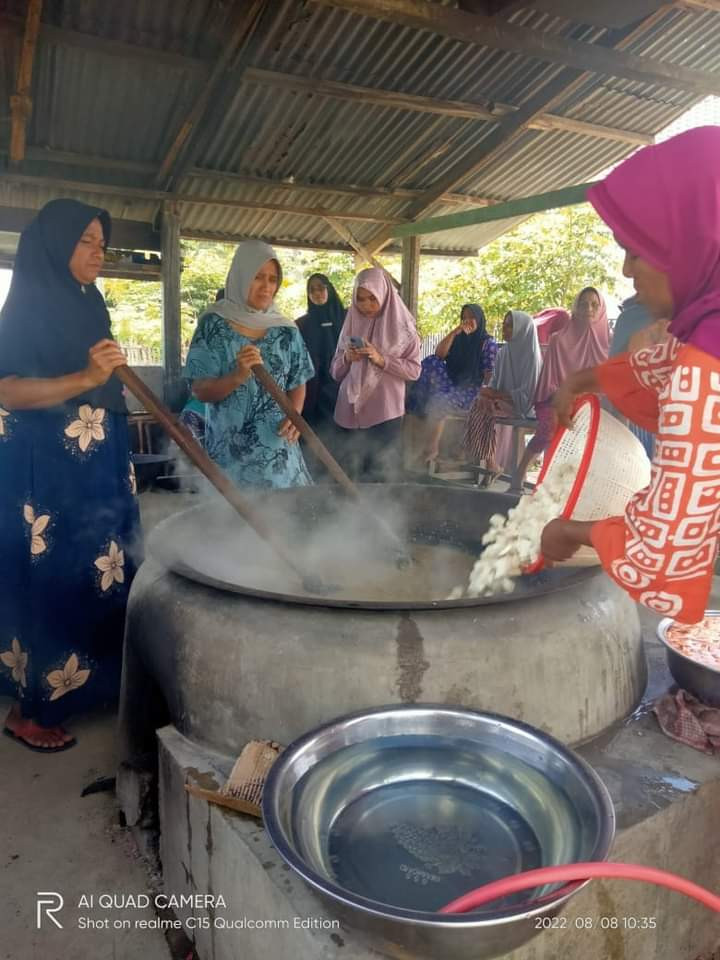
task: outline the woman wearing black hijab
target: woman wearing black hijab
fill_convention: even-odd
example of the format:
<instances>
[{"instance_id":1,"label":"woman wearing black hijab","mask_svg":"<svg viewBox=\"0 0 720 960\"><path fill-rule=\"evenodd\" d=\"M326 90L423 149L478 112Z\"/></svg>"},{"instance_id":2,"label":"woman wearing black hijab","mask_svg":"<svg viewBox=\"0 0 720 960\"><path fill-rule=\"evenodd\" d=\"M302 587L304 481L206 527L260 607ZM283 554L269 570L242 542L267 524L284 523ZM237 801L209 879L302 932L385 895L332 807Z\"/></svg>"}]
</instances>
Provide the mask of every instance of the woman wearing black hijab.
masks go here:
<instances>
[{"instance_id":1,"label":"woman wearing black hijab","mask_svg":"<svg viewBox=\"0 0 720 960\"><path fill-rule=\"evenodd\" d=\"M325 275L317 273L310 275L307 284L307 313L296 321L312 360L316 375L306 384L306 396L302 415L329 448L337 455L340 435L333 420L339 385L330 374L330 366L334 356L346 313L345 309L333 285ZM304 453L314 476L323 473L324 469L305 449Z\"/></svg>"},{"instance_id":2,"label":"woman wearing black hijab","mask_svg":"<svg viewBox=\"0 0 720 960\"><path fill-rule=\"evenodd\" d=\"M420 378L410 387L407 405L408 412L429 421L427 443L424 455L426 462L430 463L437 459L445 419L449 414L469 411L481 387L488 382L493 372L498 348L497 342L487 331L484 311L479 304L465 304L461 311L460 323L437 346L434 354L423 360Z\"/></svg>"},{"instance_id":3,"label":"woman wearing black hijab","mask_svg":"<svg viewBox=\"0 0 720 960\"><path fill-rule=\"evenodd\" d=\"M127 412L120 383L111 373L127 360L111 336L106 305L94 282L102 266L111 228L108 212L71 200L56 200L46 205L21 235L9 294L0 316L0 690L17 698L5 722L4 732L23 745L41 752L57 752L76 743L61 725L66 716L113 697L118 692L126 600L135 567L133 554L138 548L139 522L127 433Z\"/></svg>"}]
</instances>

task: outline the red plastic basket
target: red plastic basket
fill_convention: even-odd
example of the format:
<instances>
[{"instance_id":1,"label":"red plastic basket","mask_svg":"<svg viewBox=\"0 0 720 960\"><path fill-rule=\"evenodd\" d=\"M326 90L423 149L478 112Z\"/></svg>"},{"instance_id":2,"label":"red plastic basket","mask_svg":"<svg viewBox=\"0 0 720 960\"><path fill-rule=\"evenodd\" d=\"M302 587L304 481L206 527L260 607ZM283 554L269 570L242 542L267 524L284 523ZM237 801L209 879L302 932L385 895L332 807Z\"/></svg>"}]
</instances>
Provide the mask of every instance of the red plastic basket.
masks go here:
<instances>
[{"instance_id":1,"label":"red plastic basket","mask_svg":"<svg viewBox=\"0 0 720 960\"><path fill-rule=\"evenodd\" d=\"M602 408L596 395L584 395L579 397L573 409L572 428L558 427L543 462L536 489L560 466L569 462L576 466L576 476L564 506L559 516L568 519L592 521L623 514L630 499L650 482L650 462L640 441L614 416ZM598 556L592 548L583 547L569 562L574 565L599 563ZM535 563L526 568L525 573L535 573L544 567L542 555Z\"/></svg>"}]
</instances>

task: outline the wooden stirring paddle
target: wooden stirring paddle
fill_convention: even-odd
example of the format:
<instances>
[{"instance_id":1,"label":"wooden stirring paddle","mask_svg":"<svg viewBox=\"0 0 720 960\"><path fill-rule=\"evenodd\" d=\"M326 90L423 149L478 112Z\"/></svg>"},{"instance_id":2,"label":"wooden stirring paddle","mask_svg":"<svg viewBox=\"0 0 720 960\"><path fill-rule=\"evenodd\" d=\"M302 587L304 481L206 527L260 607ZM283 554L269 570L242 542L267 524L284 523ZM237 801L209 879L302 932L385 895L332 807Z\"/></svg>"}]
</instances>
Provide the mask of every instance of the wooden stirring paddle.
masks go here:
<instances>
[{"instance_id":1,"label":"wooden stirring paddle","mask_svg":"<svg viewBox=\"0 0 720 960\"><path fill-rule=\"evenodd\" d=\"M207 455L186 426L175 419L169 410L129 366L120 366L113 372L155 418L183 452L237 512L273 550L299 579L307 592L323 595L332 592L332 588L302 571L288 552L284 543L280 542L261 516L233 483L224 471Z\"/></svg>"},{"instance_id":2,"label":"wooden stirring paddle","mask_svg":"<svg viewBox=\"0 0 720 960\"><path fill-rule=\"evenodd\" d=\"M307 442L309 447L343 489L370 514L395 553L397 566L402 569L411 565L412 561L400 539L382 519L375 514L363 499L359 490L304 418L297 411L285 393L262 364L254 364L251 369L259 383L280 407Z\"/></svg>"}]
</instances>

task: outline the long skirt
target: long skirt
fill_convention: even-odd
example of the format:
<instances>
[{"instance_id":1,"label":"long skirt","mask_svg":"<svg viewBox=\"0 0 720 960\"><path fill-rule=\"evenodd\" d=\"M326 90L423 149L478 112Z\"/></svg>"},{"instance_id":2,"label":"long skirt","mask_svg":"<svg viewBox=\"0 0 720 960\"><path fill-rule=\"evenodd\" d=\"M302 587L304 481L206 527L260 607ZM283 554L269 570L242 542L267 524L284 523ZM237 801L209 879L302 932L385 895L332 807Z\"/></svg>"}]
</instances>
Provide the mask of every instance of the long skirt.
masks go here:
<instances>
[{"instance_id":1,"label":"long skirt","mask_svg":"<svg viewBox=\"0 0 720 960\"><path fill-rule=\"evenodd\" d=\"M46 411L0 411L0 692L18 698L23 715L47 727L61 723L67 715L113 699L118 694L126 603L130 585L142 551L134 477L130 462L126 416L84 404L71 404Z\"/></svg>"},{"instance_id":2,"label":"long skirt","mask_svg":"<svg viewBox=\"0 0 720 960\"><path fill-rule=\"evenodd\" d=\"M399 417L368 428L347 429L341 428L343 443L341 460L348 474L355 482L399 482L402 478L402 428L403 418Z\"/></svg>"},{"instance_id":3,"label":"long skirt","mask_svg":"<svg viewBox=\"0 0 720 960\"><path fill-rule=\"evenodd\" d=\"M422 361L420 378L409 387L406 410L416 416L439 420L455 413L469 411L480 389L477 385L456 386L450 378L445 361L432 354Z\"/></svg>"},{"instance_id":4,"label":"long skirt","mask_svg":"<svg viewBox=\"0 0 720 960\"><path fill-rule=\"evenodd\" d=\"M489 399L481 394L477 396L469 413L464 440L464 446L468 457L474 464L483 461L503 467L505 465L498 462L497 452L498 442L498 429L495 418L516 416L512 403L506 401Z\"/></svg>"}]
</instances>

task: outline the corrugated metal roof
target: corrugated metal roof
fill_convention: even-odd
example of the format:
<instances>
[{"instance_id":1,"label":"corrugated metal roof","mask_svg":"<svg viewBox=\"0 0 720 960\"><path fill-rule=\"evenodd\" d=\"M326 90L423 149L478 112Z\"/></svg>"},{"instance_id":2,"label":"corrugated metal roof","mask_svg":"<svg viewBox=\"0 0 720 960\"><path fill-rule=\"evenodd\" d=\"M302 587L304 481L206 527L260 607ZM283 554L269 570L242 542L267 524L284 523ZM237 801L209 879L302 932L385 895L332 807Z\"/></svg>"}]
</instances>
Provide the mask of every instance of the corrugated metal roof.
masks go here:
<instances>
[{"instance_id":1,"label":"corrugated metal roof","mask_svg":"<svg viewBox=\"0 0 720 960\"><path fill-rule=\"evenodd\" d=\"M300 185L292 189L193 175L179 185L180 195L283 205L282 211L182 202L182 228L191 233L234 237L255 234L283 242L338 245L338 234L313 210L377 218L379 222L344 220L359 242L369 242L387 220L402 219L421 193L481 155L497 123L414 111L269 85L249 78L227 90L212 129L204 132L196 166L219 172ZM133 196L131 188L149 187L217 60L238 5L209 0L179 3L168 0L126 0L121 5L86 0L81 4L46 4L33 79L34 110L28 129L27 173L128 185L127 200L96 189L90 196L117 216L152 221L159 202ZM655 135L700 98L694 94L596 73L569 87L578 72L531 57L471 44L301 0L278 0L267 5L249 57L250 66L281 73L434 98L518 107L557 77L568 76L568 93L554 98L550 112L577 120ZM453 192L502 200L590 180L632 151L632 144L567 132L524 129L489 154L476 171ZM720 14L671 8L626 47L630 52L697 69L715 70L720 42ZM511 20L534 31L590 42L603 38L604 30L531 10L520 10ZM15 28L1 35L9 69L0 71L0 99L7 105L18 66L24 1L5 0ZM507 228L510 220L431 235L427 246L453 250L478 247ZM51 186L1 185L0 204L34 208L56 195ZM306 189L311 184L406 190L405 195L364 197ZM147 55L129 59L107 42L141 46ZM460 207L439 201L430 212L449 213ZM127 169L104 167L97 157L127 163ZM9 123L0 124L0 136L8 142Z\"/></svg>"}]
</instances>

